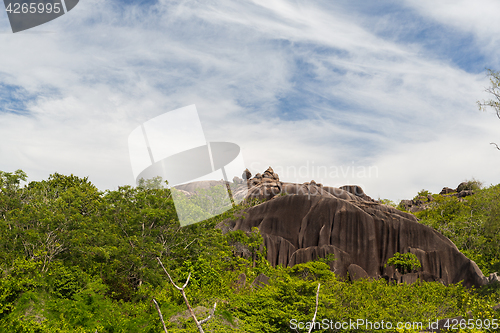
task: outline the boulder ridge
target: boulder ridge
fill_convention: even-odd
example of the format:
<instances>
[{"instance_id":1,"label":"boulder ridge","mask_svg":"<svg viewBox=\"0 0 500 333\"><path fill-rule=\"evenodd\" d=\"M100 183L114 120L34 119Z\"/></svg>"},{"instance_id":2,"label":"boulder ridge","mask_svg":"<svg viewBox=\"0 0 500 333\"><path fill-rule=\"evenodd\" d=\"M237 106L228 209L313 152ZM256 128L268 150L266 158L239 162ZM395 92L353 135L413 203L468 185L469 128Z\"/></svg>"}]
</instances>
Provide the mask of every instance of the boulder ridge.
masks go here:
<instances>
[{"instance_id":1,"label":"boulder ridge","mask_svg":"<svg viewBox=\"0 0 500 333\"><path fill-rule=\"evenodd\" d=\"M246 199L258 198L266 201L244 210L244 217L229 221L225 221L217 226L223 230L242 230L249 233L254 226L259 229L267 249L267 260L273 265L291 266L334 254L335 260L329 264L331 268L338 276L356 278L362 277L381 278L398 282L414 282L418 278L427 281L440 281L445 284L461 282L468 287L485 285L488 281L476 264L459 251L450 240L433 229L417 222L416 216L382 204L366 195L360 187L355 185L347 185L339 188L324 186L313 181L300 184L282 182L270 166L263 174L258 173L252 179L250 172L244 172L248 188ZM422 267L412 273L400 274L392 266L384 267L387 262L396 252L403 253L411 252L417 256Z\"/></svg>"}]
</instances>

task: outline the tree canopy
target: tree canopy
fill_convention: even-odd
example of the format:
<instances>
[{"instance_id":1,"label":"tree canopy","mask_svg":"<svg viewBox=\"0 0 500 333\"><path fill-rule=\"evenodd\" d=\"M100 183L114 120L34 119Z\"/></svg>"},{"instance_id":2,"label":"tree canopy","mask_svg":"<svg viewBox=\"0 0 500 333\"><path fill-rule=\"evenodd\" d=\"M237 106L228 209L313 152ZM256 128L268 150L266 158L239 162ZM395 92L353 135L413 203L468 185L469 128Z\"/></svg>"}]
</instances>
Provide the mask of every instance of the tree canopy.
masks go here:
<instances>
[{"instance_id":1,"label":"tree canopy","mask_svg":"<svg viewBox=\"0 0 500 333\"><path fill-rule=\"evenodd\" d=\"M12 173L0 172L0 331L18 333L159 332L163 329L155 305L161 309L169 333L196 332L196 324L186 313L185 299L166 277L158 262L159 257L175 283L182 286L190 276L185 292L194 310L202 311L217 302L214 318L205 324L208 332L289 332L296 323L312 320L317 305L317 320L327 318L335 323L353 320L422 322L472 313L475 318L499 319L499 314L492 311L491 306L499 302L500 291L498 287L484 291L484 295L458 285L446 286L439 283L419 283L412 285L391 285L382 280L344 281L331 272L328 263L336 258L328 257L292 267L271 267L266 259L266 249L258 229L223 233L214 226L225 219L231 219L243 209L258 202L243 204L203 222L180 227L170 190L166 188L157 188L156 183L145 183L138 187L122 186L116 190L100 191L86 178L55 173L46 180L30 182L22 187L28 176L19 170ZM477 201L469 201L471 206L456 207L464 203L446 201L422 216L422 220L444 231L454 227L448 234L462 247L470 249L483 270L497 268L498 234L487 231L498 224L498 206L491 200L498 197L498 186L475 194ZM268 285L256 286L251 283L262 273L270 277ZM315 329L314 332L331 332L331 329ZM483 231L491 238L480 238ZM322 290L317 295L319 282ZM404 331L415 333L417 329ZM475 214L482 209L484 214Z\"/></svg>"}]
</instances>

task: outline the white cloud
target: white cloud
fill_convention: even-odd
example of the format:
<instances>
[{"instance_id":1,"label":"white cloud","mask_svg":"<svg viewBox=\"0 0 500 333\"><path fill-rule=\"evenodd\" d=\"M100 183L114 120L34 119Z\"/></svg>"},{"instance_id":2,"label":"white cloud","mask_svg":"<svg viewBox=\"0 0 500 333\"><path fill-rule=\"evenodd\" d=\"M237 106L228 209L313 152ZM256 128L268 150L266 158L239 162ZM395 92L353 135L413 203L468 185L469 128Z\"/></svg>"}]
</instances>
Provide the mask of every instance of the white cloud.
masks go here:
<instances>
[{"instance_id":1,"label":"white cloud","mask_svg":"<svg viewBox=\"0 0 500 333\"><path fill-rule=\"evenodd\" d=\"M500 59L497 52L500 41L499 35L500 31L500 22L497 15L500 11L500 2L493 0L479 0L475 1L467 0L448 0L442 1L420 0L405 0L405 3L416 10L422 15L459 31L470 33L475 36L478 53L482 53L496 65Z\"/></svg>"},{"instance_id":2,"label":"white cloud","mask_svg":"<svg viewBox=\"0 0 500 333\"><path fill-rule=\"evenodd\" d=\"M68 14L29 33L0 34L0 83L21 87L36 98L25 102L30 115L22 116L0 112L0 170L24 169L32 179L41 179L56 171L86 176L103 189L133 182L127 147L128 133L141 123L162 113L196 103L207 139L239 143L248 164L264 170L270 165L283 169L282 180L309 181L315 177L313 165L335 167L346 176L315 180L336 186L346 182L366 184L367 194L395 199L411 196L423 187L453 186L449 182L472 176L489 182L500 181L486 166L497 163L495 152L488 144L495 135L496 119L478 112L473 102L486 96L481 92L488 83L483 75L470 74L414 42L407 44L378 35L365 15L343 5L317 1L268 1L236 2L227 0L177 2L163 1L148 7L124 6L112 1L89 0L81 3ZM378 177L351 177L347 167L378 167ZM418 8L420 14L436 19L426 2ZM455 168L459 153L470 157L461 168ZM311 171L298 176L298 168L308 163ZM385 29L390 31L390 20L385 20ZM56 31L37 35L36 31ZM443 152L452 155L443 160Z\"/></svg>"}]
</instances>

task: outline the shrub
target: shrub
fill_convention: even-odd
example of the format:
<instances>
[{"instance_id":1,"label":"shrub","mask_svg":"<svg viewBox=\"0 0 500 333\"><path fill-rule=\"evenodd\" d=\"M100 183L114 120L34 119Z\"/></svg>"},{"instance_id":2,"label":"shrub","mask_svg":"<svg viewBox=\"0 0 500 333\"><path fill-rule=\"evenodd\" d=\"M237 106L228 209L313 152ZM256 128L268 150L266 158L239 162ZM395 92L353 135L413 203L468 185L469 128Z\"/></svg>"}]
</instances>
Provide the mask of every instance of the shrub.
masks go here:
<instances>
[{"instance_id":1,"label":"shrub","mask_svg":"<svg viewBox=\"0 0 500 333\"><path fill-rule=\"evenodd\" d=\"M384 267L387 267L387 265L394 265L397 270L403 274L408 273L416 269L421 267L421 264L415 254L410 253L406 253L402 254L398 252L396 252L393 257L389 258L386 263Z\"/></svg>"},{"instance_id":2,"label":"shrub","mask_svg":"<svg viewBox=\"0 0 500 333\"><path fill-rule=\"evenodd\" d=\"M457 188L457 192L459 192L463 190L471 190L476 191L482 189L483 185L484 184L480 181L473 178L471 179L473 180L467 180L461 183Z\"/></svg>"}]
</instances>

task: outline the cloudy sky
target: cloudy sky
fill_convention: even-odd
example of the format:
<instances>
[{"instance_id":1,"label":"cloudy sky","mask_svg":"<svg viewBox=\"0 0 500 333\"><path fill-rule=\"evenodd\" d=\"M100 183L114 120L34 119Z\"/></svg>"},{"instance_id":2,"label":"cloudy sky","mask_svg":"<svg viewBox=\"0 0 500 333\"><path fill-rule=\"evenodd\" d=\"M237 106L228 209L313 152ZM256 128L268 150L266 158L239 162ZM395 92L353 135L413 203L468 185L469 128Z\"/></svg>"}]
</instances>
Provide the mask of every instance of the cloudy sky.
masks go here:
<instances>
[{"instance_id":1,"label":"cloudy sky","mask_svg":"<svg viewBox=\"0 0 500 333\"><path fill-rule=\"evenodd\" d=\"M254 174L272 166L284 181L301 182L313 180L332 186L359 184L371 197L398 200L412 197L423 188L438 193L443 186L455 187L462 181L474 177L487 185L500 183L500 153L489 142L500 142L500 122L492 112L479 112L475 101L490 98L484 91L489 84L484 68L500 69L500 2L493 0L402 0L398 1L264 0L243 1L221 0L138 1L85 0L64 16L29 30L13 34L5 10L0 13L0 171L24 170L32 181L45 179L53 172L86 176L102 190L135 183L129 157L128 136L140 124L163 113L192 104L196 105L207 141L231 141L241 147L245 163Z\"/></svg>"}]
</instances>

